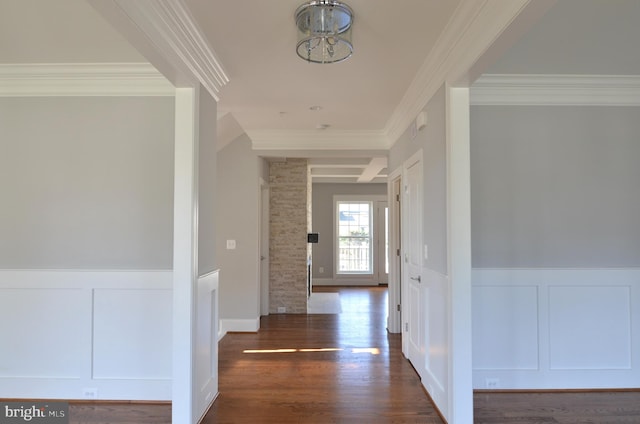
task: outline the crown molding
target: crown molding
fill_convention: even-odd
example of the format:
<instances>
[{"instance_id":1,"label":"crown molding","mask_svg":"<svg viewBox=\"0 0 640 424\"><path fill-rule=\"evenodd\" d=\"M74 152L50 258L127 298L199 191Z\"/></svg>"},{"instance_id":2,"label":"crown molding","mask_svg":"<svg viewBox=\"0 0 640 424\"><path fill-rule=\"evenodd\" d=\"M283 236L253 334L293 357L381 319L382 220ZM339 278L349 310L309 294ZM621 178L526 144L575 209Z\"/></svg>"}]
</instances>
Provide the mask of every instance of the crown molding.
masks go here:
<instances>
[{"instance_id":1,"label":"crown molding","mask_svg":"<svg viewBox=\"0 0 640 424\"><path fill-rule=\"evenodd\" d=\"M429 54L385 127L386 136L390 146L398 140L435 93L442 87L445 82L455 83L467 73L474 64L523 10L531 0L511 0L507 2L499 2L472 0L462 0L453 14L452 19L446 26L442 34Z\"/></svg>"},{"instance_id":2,"label":"crown molding","mask_svg":"<svg viewBox=\"0 0 640 424\"><path fill-rule=\"evenodd\" d=\"M199 82L218 102L220 89L228 83L229 79L219 60L192 16L183 0L110 0L144 35L161 55L166 60L182 74L189 80L193 82Z\"/></svg>"},{"instance_id":3,"label":"crown molding","mask_svg":"<svg viewBox=\"0 0 640 424\"><path fill-rule=\"evenodd\" d=\"M329 130L295 130L291 131L275 130L245 130L252 141L253 150L289 150L293 151L306 150L384 150L388 148L387 139L383 131L361 131L357 130L351 131Z\"/></svg>"},{"instance_id":4,"label":"crown molding","mask_svg":"<svg viewBox=\"0 0 640 424\"><path fill-rule=\"evenodd\" d=\"M602 106L640 106L640 76L632 75L553 75L485 74L478 79L471 88L471 105L579 105Z\"/></svg>"},{"instance_id":5,"label":"crown molding","mask_svg":"<svg viewBox=\"0 0 640 424\"><path fill-rule=\"evenodd\" d=\"M76 63L72 64L0 64L0 97L71 96L174 96L175 88L150 64L138 63L109 63L105 64L87 63Z\"/></svg>"}]
</instances>

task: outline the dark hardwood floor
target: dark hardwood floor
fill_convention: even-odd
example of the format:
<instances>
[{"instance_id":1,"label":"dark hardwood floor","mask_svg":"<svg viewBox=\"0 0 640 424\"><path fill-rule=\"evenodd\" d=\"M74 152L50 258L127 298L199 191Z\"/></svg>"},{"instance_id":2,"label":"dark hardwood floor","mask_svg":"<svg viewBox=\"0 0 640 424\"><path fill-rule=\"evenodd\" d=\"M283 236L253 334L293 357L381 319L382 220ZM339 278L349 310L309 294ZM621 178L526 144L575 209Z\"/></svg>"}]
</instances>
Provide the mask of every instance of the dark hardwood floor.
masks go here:
<instances>
[{"instance_id":1,"label":"dark hardwood floor","mask_svg":"<svg viewBox=\"0 0 640 424\"><path fill-rule=\"evenodd\" d=\"M386 330L386 287L369 289L340 288L343 310L341 314L293 315L274 315L262 318L261 329L257 334L228 334L220 343L219 376L220 396L203 421L207 424L218 423L412 423L439 424L443 423L423 390L417 375L409 363L403 358L400 347L400 336L388 334Z\"/></svg>"},{"instance_id":2,"label":"dark hardwood floor","mask_svg":"<svg viewBox=\"0 0 640 424\"><path fill-rule=\"evenodd\" d=\"M326 315L274 315L262 318L261 329L258 333L235 333L226 335L220 342L219 371L220 395L202 423L256 423L404 423L443 424L421 385L418 376L400 351L401 336L386 333L386 288L319 288L315 291L339 291L343 306L342 314ZM640 392L625 392L523 393L477 392L474 396L474 424L640 424ZM82 403L70 404L70 424L163 424L171 422L170 405Z\"/></svg>"},{"instance_id":3,"label":"dark hardwood floor","mask_svg":"<svg viewBox=\"0 0 640 424\"><path fill-rule=\"evenodd\" d=\"M69 406L69 424L171 424L171 403L149 403L91 402L82 401L80 402L71 402Z\"/></svg>"},{"instance_id":4,"label":"dark hardwood floor","mask_svg":"<svg viewBox=\"0 0 640 424\"><path fill-rule=\"evenodd\" d=\"M579 391L569 392L553 391L549 392L475 392L474 397L474 424L536 424L540 423L565 424L640 424L640 391Z\"/></svg>"}]
</instances>

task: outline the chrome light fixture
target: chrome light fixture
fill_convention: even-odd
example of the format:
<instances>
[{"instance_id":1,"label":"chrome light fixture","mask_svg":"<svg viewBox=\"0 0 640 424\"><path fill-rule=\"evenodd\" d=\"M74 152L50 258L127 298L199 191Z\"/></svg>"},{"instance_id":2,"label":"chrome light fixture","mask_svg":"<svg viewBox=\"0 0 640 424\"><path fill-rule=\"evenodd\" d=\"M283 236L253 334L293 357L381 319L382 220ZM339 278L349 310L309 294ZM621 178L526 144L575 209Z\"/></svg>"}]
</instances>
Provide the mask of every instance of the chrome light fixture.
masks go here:
<instances>
[{"instance_id":1,"label":"chrome light fixture","mask_svg":"<svg viewBox=\"0 0 640 424\"><path fill-rule=\"evenodd\" d=\"M342 61L350 57L353 52L351 37L353 18L353 12L351 8L343 3L331 0L315 0L302 5L295 11L295 18L298 36L297 51L298 56L309 62L320 63L333 63Z\"/></svg>"}]
</instances>

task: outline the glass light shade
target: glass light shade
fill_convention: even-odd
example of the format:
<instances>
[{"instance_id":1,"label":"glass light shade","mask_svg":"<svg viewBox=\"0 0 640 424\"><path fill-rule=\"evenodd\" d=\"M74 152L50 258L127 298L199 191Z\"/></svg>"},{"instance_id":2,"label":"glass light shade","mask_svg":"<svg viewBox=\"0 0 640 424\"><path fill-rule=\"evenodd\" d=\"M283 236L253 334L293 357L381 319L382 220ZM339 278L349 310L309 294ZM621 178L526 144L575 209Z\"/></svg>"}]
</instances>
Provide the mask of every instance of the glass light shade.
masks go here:
<instances>
[{"instance_id":1,"label":"glass light shade","mask_svg":"<svg viewBox=\"0 0 640 424\"><path fill-rule=\"evenodd\" d=\"M346 4L335 1L325 0L316 0L302 5L296 10L295 17L298 37L297 54L306 61L317 63L333 63L343 61L352 55L353 51L351 39L353 12Z\"/></svg>"}]
</instances>

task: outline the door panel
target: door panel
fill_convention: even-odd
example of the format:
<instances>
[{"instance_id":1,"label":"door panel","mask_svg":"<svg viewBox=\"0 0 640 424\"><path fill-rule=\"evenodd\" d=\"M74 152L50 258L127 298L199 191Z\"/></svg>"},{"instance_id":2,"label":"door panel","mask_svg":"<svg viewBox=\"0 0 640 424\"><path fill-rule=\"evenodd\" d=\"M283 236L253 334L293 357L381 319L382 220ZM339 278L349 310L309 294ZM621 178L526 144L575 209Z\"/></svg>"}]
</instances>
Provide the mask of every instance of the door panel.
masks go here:
<instances>
[{"instance_id":1,"label":"door panel","mask_svg":"<svg viewBox=\"0 0 640 424\"><path fill-rule=\"evenodd\" d=\"M376 201L376 207L377 211L376 216L377 221L376 225L377 239L376 264L378 279L378 284L388 284L389 280L388 267L388 201Z\"/></svg>"},{"instance_id":2,"label":"door panel","mask_svg":"<svg viewBox=\"0 0 640 424\"><path fill-rule=\"evenodd\" d=\"M260 234L260 315L264 316L269 314L269 189L265 182L261 188L261 198L260 205L261 211Z\"/></svg>"},{"instance_id":3,"label":"door panel","mask_svg":"<svg viewBox=\"0 0 640 424\"><path fill-rule=\"evenodd\" d=\"M423 323L424 299L421 279L422 253L422 169L421 154L417 154L414 160L409 162L405 167L405 177L403 218L404 235L403 239L404 245L404 270L403 275L405 292L409 296L403 304L408 306L404 320L405 324L406 346L406 355L421 376L424 365L424 350Z\"/></svg>"},{"instance_id":4,"label":"door panel","mask_svg":"<svg viewBox=\"0 0 640 424\"><path fill-rule=\"evenodd\" d=\"M423 331L419 331L421 327L420 312L420 288L415 284L410 284L408 288L409 296L409 321L408 326L409 354L409 359L416 367L420 363L415 361L415 359L420 357L420 352L422 344L421 336Z\"/></svg>"}]
</instances>

